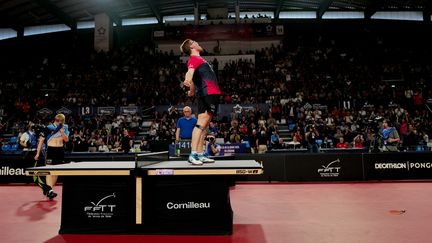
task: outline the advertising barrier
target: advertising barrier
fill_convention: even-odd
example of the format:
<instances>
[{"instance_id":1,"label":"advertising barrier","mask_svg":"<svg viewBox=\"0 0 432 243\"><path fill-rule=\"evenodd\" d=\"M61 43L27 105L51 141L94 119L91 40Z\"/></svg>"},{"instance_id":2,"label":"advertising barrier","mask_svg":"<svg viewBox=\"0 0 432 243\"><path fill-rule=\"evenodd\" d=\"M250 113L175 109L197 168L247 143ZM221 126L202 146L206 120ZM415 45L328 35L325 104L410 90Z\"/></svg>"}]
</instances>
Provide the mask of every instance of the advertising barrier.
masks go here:
<instances>
[{"instance_id":1,"label":"advertising barrier","mask_svg":"<svg viewBox=\"0 0 432 243\"><path fill-rule=\"evenodd\" d=\"M237 159L253 159L263 164L264 168L264 175L250 177L251 180L257 181L293 181L297 182L318 181L351 181L374 180L417 180L432 179L432 153L428 152L373 153L321 153L317 154L301 153L277 153L255 154L245 153L247 146L246 144L222 144L220 155L225 156L233 156ZM0 154L0 183L28 183L32 182L32 178L24 175L25 168L34 167L33 152L22 152L24 153L6 154ZM72 153L65 155L65 162L96 161L130 161L134 160L134 154L114 153ZM174 156L175 150L175 146L171 145L171 152ZM246 176L244 180L249 180Z\"/></svg>"},{"instance_id":2,"label":"advertising barrier","mask_svg":"<svg viewBox=\"0 0 432 243\"><path fill-rule=\"evenodd\" d=\"M362 155L360 154L302 154L304 155L296 154L286 155L286 168L287 181L358 181L363 180Z\"/></svg>"},{"instance_id":3,"label":"advertising barrier","mask_svg":"<svg viewBox=\"0 0 432 243\"><path fill-rule=\"evenodd\" d=\"M0 154L0 183L27 183L32 182L32 178L25 176L24 172L26 168L34 166L34 152L21 152L23 153L11 154Z\"/></svg>"},{"instance_id":4,"label":"advertising barrier","mask_svg":"<svg viewBox=\"0 0 432 243\"><path fill-rule=\"evenodd\" d=\"M427 152L419 152L417 153L411 152L405 153L386 153L364 154L363 156L365 179L368 180L395 180L418 179L432 179L432 154Z\"/></svg>"}]
</instances>

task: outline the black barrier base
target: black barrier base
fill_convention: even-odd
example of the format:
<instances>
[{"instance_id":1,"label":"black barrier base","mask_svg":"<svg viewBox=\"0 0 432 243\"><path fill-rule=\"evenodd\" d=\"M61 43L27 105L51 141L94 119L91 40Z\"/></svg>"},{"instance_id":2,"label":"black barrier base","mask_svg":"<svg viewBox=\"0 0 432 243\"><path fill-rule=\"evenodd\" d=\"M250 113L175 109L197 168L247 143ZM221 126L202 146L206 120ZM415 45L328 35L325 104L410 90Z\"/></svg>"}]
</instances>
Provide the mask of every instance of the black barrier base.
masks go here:
<instances>
[{"instance_id":1,"label":"black barrier base","mask_svg":"<svg viewBox=\"0 0 432 243\"><path fill-rule=\"evenodd\" d=\"M63 191L60 234L179 234L202 235L227 235L232 234L233 220L233 214L230 203L229 188L235 183L229 177L223 176L151 176L142 178L142 204L141 208L142 224L136 224L136 178L132 176L81 176L75 177L63 176Z\"/></svg>"},{"instance_id":2,"label":"black barrier base","mask_svg":"<svg viewBox=\"0 0 432 243\"><path fill-rule=\"evenodd\" d=\"M135 181L133 177L109 176L89 176L73 177L63 176L63 190L60 234L72 234L76 233L83 234L106 234L129 233L133 227L135 220L134 214L135 210Z\"/></svg>"},{"instance_id":3,"label":"black barrier base","mask_svg":"<svg viewBox=\"0 0 432 243\"><path fill-rule=\"evenodd\" d=\"M142 215L143 221L141 225L137 225L137 231L154 234L173 234L206 235L227 235L232 234L233 215L230 203L229 188L233 183L232 179L222 176L149 176L143 178L143 186Z\"/></svg>"}]
</instances>

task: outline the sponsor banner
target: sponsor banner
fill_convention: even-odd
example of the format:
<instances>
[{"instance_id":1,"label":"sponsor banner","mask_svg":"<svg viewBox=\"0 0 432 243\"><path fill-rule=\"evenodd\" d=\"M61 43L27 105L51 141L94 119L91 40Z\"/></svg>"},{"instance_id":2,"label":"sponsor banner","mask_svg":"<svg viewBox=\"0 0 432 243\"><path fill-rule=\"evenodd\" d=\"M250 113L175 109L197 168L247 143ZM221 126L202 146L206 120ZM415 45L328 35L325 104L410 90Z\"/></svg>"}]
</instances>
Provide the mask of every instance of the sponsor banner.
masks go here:
<instances>
[{"instance_id":1,"label":"sponsor banner","mask_svg":"<svg viewBox=\"0 0 432 243\"><path fill-rule=\"evenodd\" d=\"M159 113L163 114L164 113L169 113L170 111L171 106L167 105L158 105L160 106L156 106L155 110ZM183 116L183 109L185 105L178 105L173 107L177 108L176 109L180 117ZM192 111L192 113L196 113L198 111L196 106L191 105L193 106L188 105L191 107Z\"/></svg>"},{"instance_id":2,"label":"sponsor banner","mask_svg":"<svg viewBox=\"0 0 432 243\"><path fill-rule=\"evenodd\" d=\"M432 157L430 153L379 153L375 154L364 154L364 158L365 176L367 180L380 180L389 179L393 180L404 179L432 179Z\"/></svg>"},{"instance_id":3,"label":"sponsor banner","mask_svg":"<svg viewBox=\"0 0 432 243\"><path fill-rule=\"evenodd\" d=\"M190 39L203 41L208 40L223 40L244 39L248 39L252 38L254 34L254 30L251 25L213 25L209 26L184 26L184 37Z\"/></svg>"},{"instance_id":4,"label":"sponsor banner","mask_svg":"<svg viewBox=\"0 0 432 243\"><path fill-rule=\"evenodd\" d=\"M153 36L156 38L163 38L165 36L165 32L162 30L157 30L153 32Z\"/></svg>"},{"instance_id":5,"label":"sponsor banner","mask_svg":"<svg viewBox=\"0 0 432 243\"><path fill-rule=\"evenodd\" d=\"M231 233L232 229L232 215L231 206L229 202L229 189L230 183L226 177L208 176L185 176L173 177L169 176L159 177L160 176L143 178L142 200L142 211L143 221L139 228L144 231L157 231L160 233L204 234L208 233L221 234Z\"/></svg>"},{"instance_id":6,"label":"sponsor banner","mask_svg":"<svg viewBox=\"0 0 432 243\"><path fill-rule=\"evenodd\" d=\"M283 25L277 25L269 23L255 24L227 24L220 25L193 25L169 27L164 28L164 33L154 31L153 35L156 40L179 39L186 39L184 38L196 39L200 41L217 40L245 40L257 37L271 37L280 36L285 33ZM221 20L213 20L209 22L218 23L227 21ZM259 19L255 20L259 22Z\"/></svg>"},{"instance_id":7,"label":"sponsor banner","mask_svg":"<svg viewBox=\"0 0 432 243\"><path fill-rule=\"evenodd\" d=\"M223 104L219 105L218 110L218 115L219 117L223 117L225 116L229 117L233 111L237 113L240 112L244 111L248 112L250 110L255 111L256 107L260 108L262 113L264 114L268 113L269 109L269 105L264 103L261 103L257 104Z\"/></svg>"},{"instance_id":8,"label":"sponsor banner","mask_svg":"<svg viewBox=\"0 0 432 243\"><path fill-rule=\"evenodd\" d=\"M363 180L362 155L360 154L310 154L294 155L286 154L286 173L288 181L352 181Z\"/></svg>"},{"instance_id":9,"label":"sponsor banner","mask_svg":"<svg viewBox=\"0 0 432 243\"><path fill-rule=\"evenodd\" d=\"M234 61L237 62L241 60L246 61L251 61L254 65L255 63L255 55L217 55L213 56L202 56L209 64L213 65L213 62L215 58L218 62L218 70L223 70L226 65ZM188 56L184 56L180 57L180 59L183 63L187 63L187 62L189 58ZM214 65L213 68L215 68Z\"/></svg>"},{"instance_id":10,"label":"sponsor banner","mask_svg":"<svg viewBox=\"0 0 432 243\"><path fill-rule=\"evenodd\" d=\"M218 117L220 118L225 117L223 116L229 117L233 111L237 113L241 113L243 111L247 112L251 110L252 111L256 111L254 110L258 107L260 108L262 113L265 114L269 111L269 105L265 103L253 104L254 105L248 104L239 104L235 103L237 104L220 104L218 107ZM159 105L161 106L156 106L156 111L157 111L162 114L165 112L169 112L169 110L170 106L166 105ZM180 116L182 116L182 110L184 106L175 106ZM191 106L193 114L197 112L197 107L195 106Z\"/></svg>"},{"instance_id":11,"label":"sponsor banner","mask_svg":"<svg viewBox=\"0 0 432 243\"><path fill-rule=\"evenodd\" d=\"M55 112L58 114L60 114L61 113L65 115L69 115L72 114L72 110L69 109L65 107L62 107Z\"/></svg>"},{"instance_id":12,"label":"sponsor banner","mask_svg":"<svg viewBox=\"0 0 432 243\"><path fill-rule=\"evenodd\" d=\"M102 115L111 116L115 115L116 109L115 107L98 107L97 110L98 115Z\"/></svg>"},{"instance_id":13,"label":"sponsor banner","mask_svg":"<svg viewBox=\"0 0 432 243\"><path fill-rule=\"evenodd\" d=\"M28 152L24 152L21 154L2 154L0 157L0 183L27 183L32 182L32 177L25 176L25 168L29 167L34 166L34 162L33 158L35 153L33 150Z\"/></svg>"},{"instance_id":14,"label":"sponsor banner","mask_svg":"<svg viewBox=\"0 0 432 243\"><path fill-rule=\"evenodd\" d=\"M220 149L219 156L227 156L242 153L246 153L248 152L247 148L247 144L243 143L233 143L231 144L220 144Z\"/></svg>"},{"instance_id":15,"label":"sponsor banner","mask_svg":"<svg viewBox=\"0 0 432 243\"><path fill-rule=\"evenodd\" d=\"M53 114L53 111L47 108L43 108L39 110L38 109L37 113L43 115L49 115Z\"/></svg>"},{"instance_id":16,"label":"sponsor banner","mask_svg":"<svg viewBox=\"0 0 432 243\"><path fill-rule=\"evenodd\" d=\"M243 153L247 153L251 152L247 144L243 143L237 143L233 144L216 144L220 146L220 150L217 156L228 156ZM191 140L181 140L176 143L169 146L169 152L170 156L182 156L189 155L191 151ZM206 146L207 148L207 143Z\"/></svg>"},{"instance_id":17,"label":"sponsor banner","mask_svg":"<svg viewBox=\"0 0 432 243\"><path fill-rule=\"evenodd\" d=\"M133 115L137 114L139 110L138 106L123 106L121 107L120 108L120 112L121 114L130 115L128 114Z\"/></svg>"},{"instance_id":18,"label":"sponsor banner","mask_svg":"<svg viewBox=\"0 0 432 243\"><path fill-rule=\"evenodd\" d=\"M328 109L328 106L327 105L317 104L313 104L312 107L313 109L326 110Z\"/></svg>"}]
</instances>

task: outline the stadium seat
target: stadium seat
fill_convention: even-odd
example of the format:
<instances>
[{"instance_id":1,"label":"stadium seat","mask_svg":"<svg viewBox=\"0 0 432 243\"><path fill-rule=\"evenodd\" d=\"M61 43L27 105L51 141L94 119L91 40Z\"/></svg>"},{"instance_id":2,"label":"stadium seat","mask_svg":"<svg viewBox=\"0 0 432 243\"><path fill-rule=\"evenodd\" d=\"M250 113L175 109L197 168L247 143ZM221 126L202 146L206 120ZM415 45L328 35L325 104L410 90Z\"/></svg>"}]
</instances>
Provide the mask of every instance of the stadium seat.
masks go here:
<instances>
[{"instance_id":1,"label":"stadium seat","mask_svg":"<svg viewBox=\"0 0 432 243\"><path fill-rule=\"evenodd\" d=\"M6 144L2 146L2 151L9 151L10 149L10 145L8 144Z\"/></svg>"},{"instance_id":2,"label":"stadium seat","mask_svg":"<svg viewBox=\"0 0 432 243\"><path fill-rule=\"evenodd\" d=\"M11 137L9 141L10 144L16 144L17 142L17 137L15 136L13 137Z\"/></svg>"},{"instance_id":3,"label":"stadium seat","mask_svg":"<svg viewBox=\"0 0 432 243\"><path fill-rule=\"evenodd\" d=\"M295 128L296 124L289 124L288 127L289 131L293 131Z\"/></svg>"},{"instance_id":4,"label":"stadium seat","mask_svg":"<svg viewBox=\"0 0 432 243\"><path fill-rule=\"evenodd\" d=\"M10 147L10 150L8 151L17 151L18 149L18 144L14 143L16 144L12 144Z\"/></svg>"}]
</instances>

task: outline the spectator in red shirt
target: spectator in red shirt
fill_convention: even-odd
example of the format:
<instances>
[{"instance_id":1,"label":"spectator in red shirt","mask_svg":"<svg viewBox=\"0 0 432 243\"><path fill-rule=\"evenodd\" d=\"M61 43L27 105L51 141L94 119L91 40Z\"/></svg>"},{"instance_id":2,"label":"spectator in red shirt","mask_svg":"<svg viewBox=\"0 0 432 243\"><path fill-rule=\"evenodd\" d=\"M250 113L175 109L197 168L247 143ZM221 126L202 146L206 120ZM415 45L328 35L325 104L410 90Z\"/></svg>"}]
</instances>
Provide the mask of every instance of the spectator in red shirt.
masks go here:
<instances>
[{"instance_id":1,"label":"spectator in red shirt","mask_svg":"<svg viewBox=\"0 0 432 243\"><path fill-rule=\"evenodd\" d=\"M363 142L364 140L362 135L357 135L354 139L353 144L353 148L364 148Z\"/></svg>"},{"instance_id":2,"label":"spectator in red shirt","mask_svg":"<svg viewBox=\"0 0 432 243\"><path fill-rule=\"evenodd\" d=\"M337 143L336 148L345 149L350 147L348 145L345 141L344 143L344 139L342 136L339 140L339 143Z\"/></svg>"}]
</instances>

